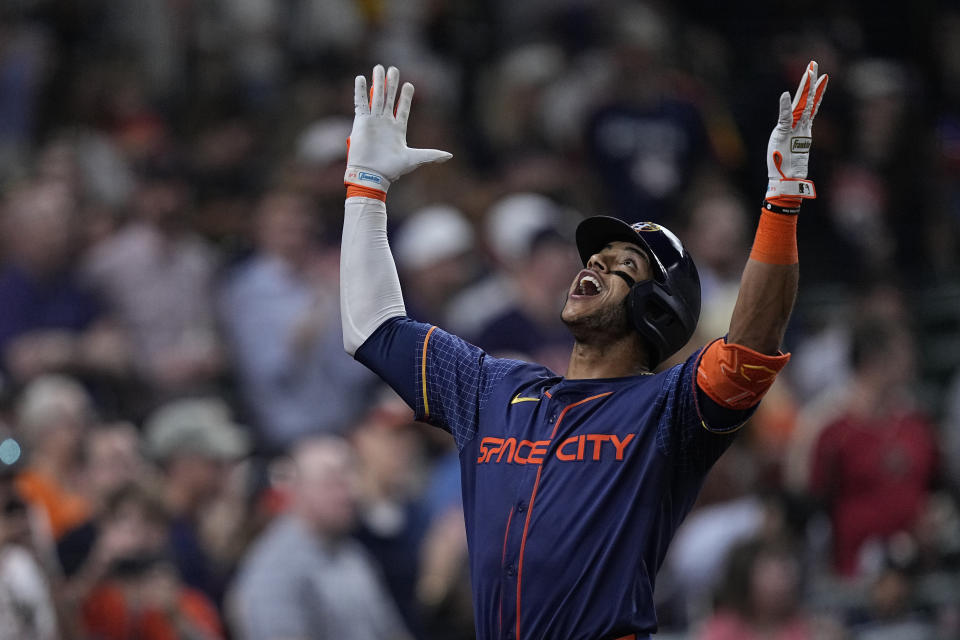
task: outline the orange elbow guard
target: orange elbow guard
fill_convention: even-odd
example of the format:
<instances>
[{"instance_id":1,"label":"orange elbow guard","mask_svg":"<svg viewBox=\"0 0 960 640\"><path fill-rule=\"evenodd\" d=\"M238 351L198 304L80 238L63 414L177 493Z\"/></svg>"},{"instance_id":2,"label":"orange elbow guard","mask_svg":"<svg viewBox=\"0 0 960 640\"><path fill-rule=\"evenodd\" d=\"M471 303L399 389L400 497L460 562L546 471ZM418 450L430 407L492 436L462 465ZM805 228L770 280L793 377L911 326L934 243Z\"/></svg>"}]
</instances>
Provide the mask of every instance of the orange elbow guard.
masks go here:
<instances>
[{"instance_id":1,"label":"orange elbow guard","mask_svg":"<svg viewBox=\"0 0 960 640\"><path fill-rule=\"evenodd\" d=\"M759 403L774 381L777 375L790 359L790 354L771 356L763 354L738 344L727 343L722 339L718 339L706 347L701 357L697 372L697 383L707 396L723 407L738 410L748 409Z\"/></svg>"}]
</instances>

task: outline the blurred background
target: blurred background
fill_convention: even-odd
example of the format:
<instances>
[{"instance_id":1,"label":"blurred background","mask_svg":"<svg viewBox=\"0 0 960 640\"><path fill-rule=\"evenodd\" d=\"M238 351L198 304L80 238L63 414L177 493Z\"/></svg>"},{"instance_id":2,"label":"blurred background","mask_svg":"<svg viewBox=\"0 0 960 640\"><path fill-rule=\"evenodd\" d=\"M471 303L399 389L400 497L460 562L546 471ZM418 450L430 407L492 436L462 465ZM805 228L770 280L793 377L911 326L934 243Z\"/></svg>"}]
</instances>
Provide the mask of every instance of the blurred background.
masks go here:
<instances>
[{"instance_id":1,"label":"blurred background","mask_svg":"<svg viewBox=\"0 0 960 640\"><path fill-rule=\"evenodd\" d=\"M699 264L705 300L698 335L677 359L725 332L765 187L765 150L781 91L794 91L808 59L832 78L816 123L810 172L821 197L806 204L800 218L801 294L784 347L794 358L734 447L721 459L675 540L656 584L661 637L718 640L737 638L943 639L960 637L960 15L955 3L915 2L896 11L850 2L788 3L636 2L624 0L3 0L0 17L0 639L403 638L453 640L473 638L456 452L448 434L412 421L412 412L342 351L337 294L345 141L351 126L353 77L380 63L396 65L416 89L408 141L453 152L454 161L406 176L390 189L390 232L410 316L445 327L494 353L520 355L564 372L571 342L558 314L577 263L570 232L581 217L601 213L665 223L683 239Z\"/></svg>"}]
</instances>

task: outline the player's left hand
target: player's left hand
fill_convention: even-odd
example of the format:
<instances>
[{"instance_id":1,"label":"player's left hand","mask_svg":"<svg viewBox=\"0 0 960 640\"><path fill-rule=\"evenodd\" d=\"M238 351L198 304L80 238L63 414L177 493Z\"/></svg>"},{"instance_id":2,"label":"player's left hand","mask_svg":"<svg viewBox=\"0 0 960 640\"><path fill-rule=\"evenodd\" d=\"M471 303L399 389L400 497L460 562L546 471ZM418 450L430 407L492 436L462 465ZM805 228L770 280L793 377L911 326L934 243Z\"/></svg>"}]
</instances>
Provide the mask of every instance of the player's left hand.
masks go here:
<instances>
[{"instance_id":1,"label":"player's left hand","mask_svg":"<svg viewBox=\"0 0 960 640\"><path fill-rule=\"evenodd\" d=\"M792 100L788 91L780 96L778 122L769 139L766 157L768 170L768 185L765 200L779 206L799 206L801 199L815 198L816 194L813 182L807 179L809 153L812 146L812 125L828 82L829 75L818 76L818 64L811 60L804 73L797 91Z\"/></svg>"},{"instance_id":2,"label":"player's left hand","mask_svg":"<svg viewBox=\"0 0 960 640\"><path fill-rule=\"evenodd\" d=\"M450 153L434 149L422 149L408 148L406 140L407 123L414 91L413 85L408 82L401 88L398 102L399 72L394 66L385 72L382 65L375 65L372 76L372 90L368 95L366 78L362 75L355 78L355 117L348 145L347 169L344 180L347 185L354 185L385 193L392 181L426 163L443 162L453 157Z\"/></svg>"}]
</instances>

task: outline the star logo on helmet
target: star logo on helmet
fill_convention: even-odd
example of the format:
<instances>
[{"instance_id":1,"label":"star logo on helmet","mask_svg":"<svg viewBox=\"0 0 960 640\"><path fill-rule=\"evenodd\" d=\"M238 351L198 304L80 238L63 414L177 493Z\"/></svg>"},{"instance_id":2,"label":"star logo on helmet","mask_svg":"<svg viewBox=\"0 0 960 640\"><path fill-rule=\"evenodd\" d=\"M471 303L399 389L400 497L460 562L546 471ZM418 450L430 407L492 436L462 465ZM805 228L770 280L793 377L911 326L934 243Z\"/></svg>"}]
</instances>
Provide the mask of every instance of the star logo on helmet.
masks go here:
<instances>
[{"instance_id":1,"label":"star logo on helmet","mask_svg":"<svg viewBox=\"0 0 960 640\"><path fill-rule=\"evenodd\" d=\"M662 230L662 227L654 223L650 222L638 222L630 226L637 232L653 232Z\"/></svg>"}]
</instances>

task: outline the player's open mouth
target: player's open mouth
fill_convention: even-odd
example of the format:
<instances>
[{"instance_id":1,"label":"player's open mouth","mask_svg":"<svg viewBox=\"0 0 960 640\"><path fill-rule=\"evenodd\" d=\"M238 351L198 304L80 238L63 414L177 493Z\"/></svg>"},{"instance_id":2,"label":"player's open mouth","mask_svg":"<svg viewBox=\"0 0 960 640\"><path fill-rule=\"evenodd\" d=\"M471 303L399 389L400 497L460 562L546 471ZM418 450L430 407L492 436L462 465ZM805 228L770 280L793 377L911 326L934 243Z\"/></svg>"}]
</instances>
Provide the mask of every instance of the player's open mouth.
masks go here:
<instances>
[{"instance_id":1,"label":"player's open mouth","mask_svg":"<svg viewBox=\"0 0 960 640\"><path fill-rule=\"evenodd\" d=\"M598 277L588 270L584 270L578 274L576 282L577 284L573 291L573 295L589 297L599 295L603 290L603 285Z\"/></svg>"}]
</instances>

